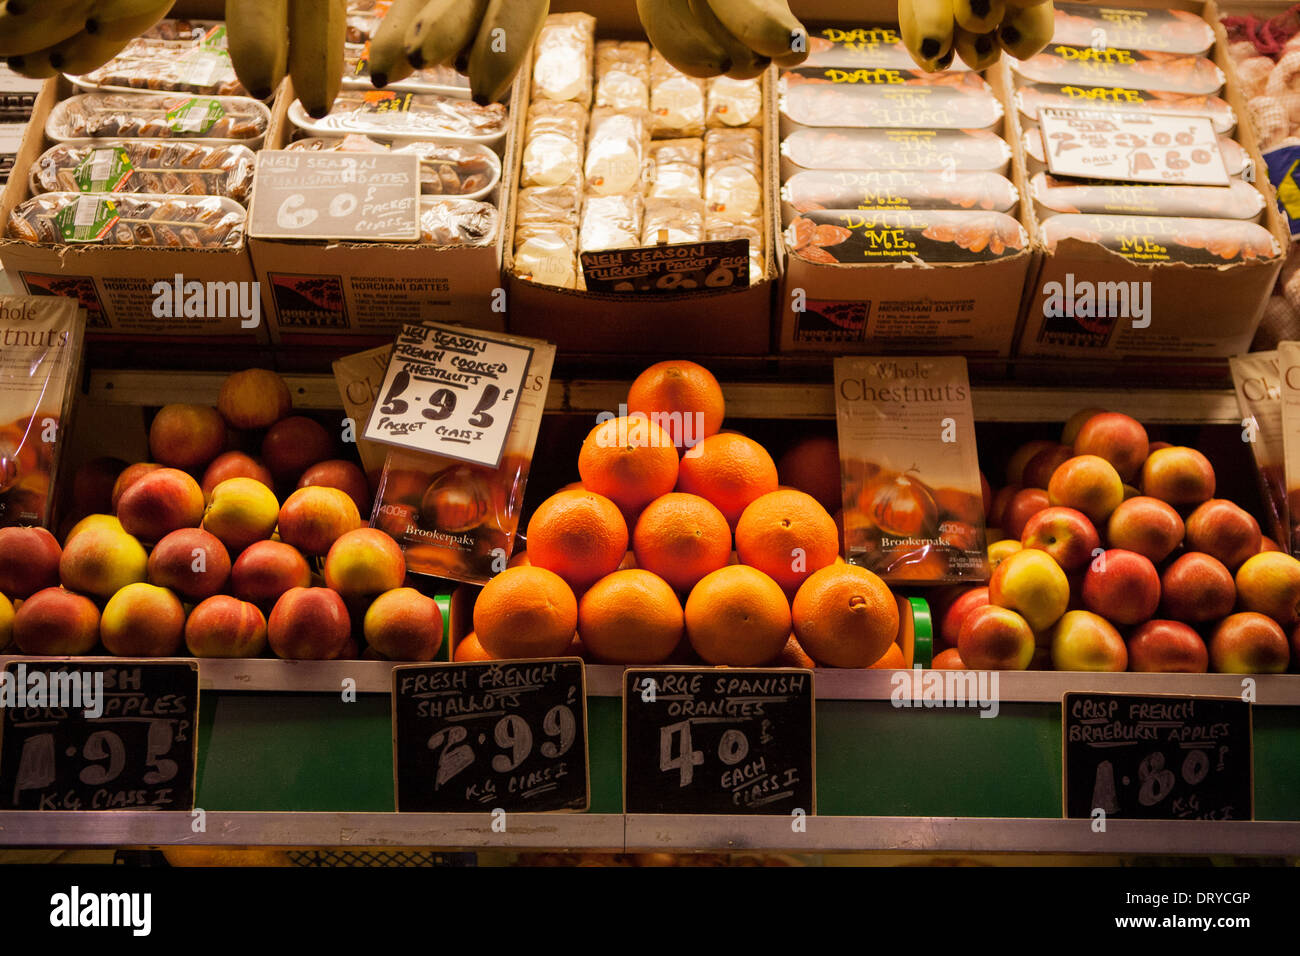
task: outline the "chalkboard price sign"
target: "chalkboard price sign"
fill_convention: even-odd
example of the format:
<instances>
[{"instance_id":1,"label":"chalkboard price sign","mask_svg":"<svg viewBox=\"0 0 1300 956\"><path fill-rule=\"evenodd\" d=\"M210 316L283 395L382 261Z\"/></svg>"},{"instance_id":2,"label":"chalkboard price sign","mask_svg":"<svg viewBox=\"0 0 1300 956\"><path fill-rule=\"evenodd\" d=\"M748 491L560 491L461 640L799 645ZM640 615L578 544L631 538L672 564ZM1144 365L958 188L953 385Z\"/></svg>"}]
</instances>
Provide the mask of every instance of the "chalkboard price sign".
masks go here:
<instances>
[{"instance_id":1,"label":"chalkboard price sign","mask_svg":"<svg viewBox=\"0 0 1300 956\"><path fill-rule=\"evenodd\" d=\"M1097 693L1066 693L1063 702L1064 801L1066 818L1090 818L1100 809L1110 818L1153 819L1248 820L1253 818L1253 746L1251 705L1237 698L1129 695Z\"/></svg>"},{"instance_id":2,"label":"chalkboard price sign","mask_svg":"<svg viewBox=\"0 0 1300 956\"><path fill-rule=\"evenodd\" d=\"M588 290L595 292L667 294L749 286L749 240L741 239L617 249L581 253L583 273Z\"/></svg>"},{"instance_id":3,"label":"chalkboard price sign","mask_svg":"<svg viewBox=\"0 0 1300 956\"><path fill-rule=\"evenodd\" d=\"M192 810L194 805L199 690L197 662L115 660L110 662L88 661L11 661L5 665L0 682L0 810Z\"/></svg>"},{"instance_id":4,"label":"chalkboard price sign","mask_svg":"<svg viewBox=\"0 0 1300 956\"><path fill-rule=\"evenodd\" d=\"M393 669L393 725L396 806L398 811L461 812L584 810L590 804L585 673L582 661L576 658L405 665Z\"/></svg>"},{"instance_id":5,"label":"chalkboard price sign","mask_svg":"<svg viewBox=\"0 0 1300 956\"><path fill-rule=\"evenodd\" d=\"M641 668L624 671L624 809L630 813L790 814L799 808L809 815L815 812L815 757L813 672L808 670L786 669Z\"/></svg>"}]
</instances>

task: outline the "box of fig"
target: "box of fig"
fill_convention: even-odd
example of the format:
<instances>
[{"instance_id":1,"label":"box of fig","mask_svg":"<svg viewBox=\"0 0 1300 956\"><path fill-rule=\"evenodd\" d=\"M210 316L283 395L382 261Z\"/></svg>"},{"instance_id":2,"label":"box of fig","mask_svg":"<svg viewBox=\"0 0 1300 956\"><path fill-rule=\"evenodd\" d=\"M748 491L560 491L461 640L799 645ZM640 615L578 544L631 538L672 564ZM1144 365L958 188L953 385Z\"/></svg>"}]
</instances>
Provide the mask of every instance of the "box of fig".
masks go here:
<instances>
[{"instance_id":1,"label":"box of fig","mask_svg":"<svg viewBox=\"0 0 1300 956\"><path fill-rule=\"evenodd\" d=\"M1279 351L1250 353L1232 357L1229 362L1239 407L1243 418L1243 437L1249 442L1267 515L1269 532L1281 548L1291 549L1285 468L1281 359Z\"/></svg>"},{"instance_id":2,"label":"box of fig","mask_svg":"<svg viewBox=\"0 0 1300 956\"><path fill-rule=\"evenodd\" d=\"M964 357L876 357L836 357L834 367L843 503L843 528L847 562L869 569L891 583L928 584L983 581L988 578L983 501L967 367Z\"/></svg>"},{"instance_id":3,"label":"box of fig","mask_svg":"<svg viewBox=\"0 0 1300 956\"><path fill-rule=\"evenodd\" d=\"M79 376L86 315L71 298L0 295L0 411L0 527L16 525L50 525L54 500L54 486Z\"/></svg>"}]
</instances>

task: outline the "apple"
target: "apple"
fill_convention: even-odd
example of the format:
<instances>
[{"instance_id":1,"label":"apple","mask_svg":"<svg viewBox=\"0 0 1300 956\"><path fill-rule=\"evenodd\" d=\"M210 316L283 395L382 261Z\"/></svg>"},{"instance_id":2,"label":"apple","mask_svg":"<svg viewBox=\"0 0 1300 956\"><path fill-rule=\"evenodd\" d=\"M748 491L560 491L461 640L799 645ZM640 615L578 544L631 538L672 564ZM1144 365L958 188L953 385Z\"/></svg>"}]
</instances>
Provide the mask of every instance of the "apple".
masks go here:
<instances>
[{"instance_id":1,"label":"apple","mask_svg":"<svg viewBox=\"0 0 1300 956\"><path fill-rule=\"evenodd\" d=\"M38 591L59 585L59 566L62 550L56 538L46 528L13 526L0 528L0 593L13 600L25 599Z\"/></svg>"},{"instance_id":2,"label":"apple","mask_svg":"<svg viewBox=\"0 0 1300 956\"><path fill-rule=\"evenodd\" d=\"M1237 598L1236 586L1232 574L1224 564L1217 559L1201 552L1189 552L1180 556L1165 569L1161 578L1161 598L1164 615L1177 621L1198 624L1221 619L1232 612Z\"/></svg>"},{"instance_id":3,"label":"apple","mask_svg":"<svg viewBox=\"0 0 1300 956\"><path fill-rule=\"evenodd\" d=\"M1189 447L1171 446L1152 451L1143 466L1141 481L1143 494L1161 499L1176 507L1193 507L1214 497L1216 481L1214 470L1207 458L1200 452Z\"/></svg>"},{"instance_id":4,"label":"apple","mask_svg":"<svg viewBox=\"0 0 1300 956\"><path fill-rule=\"evenodd\" d=\"M1119 625L1135 625L1150 619L1154 615L1159 604L1161 593L1160 577L1153 563L1143 555L1121 549L1109 549L1090 565L1083 578L1081 596L1085 608Z\"/></svg>"},{"instance_id":5,"label":"apple","mask_svg":"<svg viewBox=\"0 0 1300 956\"><path fill-rule=\"evenodd\" d=\"M186 646L194 656L213 658L243 658L260 656L266 648L267 638L266 618L256 606L229 595L215 595L200 603L192 610L185 624L184 633Z\"/></svg>"},{"instance_id":6,"label":"apple","mask_svg":"<svg viewBox=\"0 0 1300 956\"><path fill-rule=\"evenodd\" d=\"M1274 619L1263 614L1252 612L1241 612L1225 618L1215 629L1209 643L1210 664L1215 672L1244 674L1285 672L1289 663L1290 649L1285 632Z\"/></svg>"},{"instance_id":7,"label":"apple","mask_svg":"<svg viewBox=\"0 0 1300 956\"><path fill-rule=\"evenodd\" d=\"M59 587L49 587L35 593L21 603L13 618L13 638L20 652L30 655L73 656L89 653L99 641L100 612L95 603L85 597Z\"/></svg>"},{"instance_id":8,"label":"apple","mask_svg":"<svg viewBox=\"0 0 1300 956\"><path fill-rule=\"evenodd\" d=\"M1073 443L1073 450L1075 455L1095 455L1107 460L1125 482L1136 479L1149 453L1149 442L1147 432L1140 422L1127 415L1113 412L1104 412L1089 417L1080 428Z\"/></svg>"},{"instance_id":9,"label":"apple","mask_svg":"<svg viewBox=\"0 0 1300 956\"><path fill-rule=\"evenodd\" d=\"M969 668L979 670L1024 670L1029 666L1035 647L1034 634L1024 617L1012 610L991 605L983 605L972 610L964 619L958 636L957 647L961 659Z\"/></svg>"},{"instance_id":10,"label":"apple","mask_svg":"<svg viewBox=\"0 0 1300 956\"><path fill-rule=\"evenodd\" d=\"M944 611L940 620L939 632L941 640L951 646L956 647L961 626L966 617L974 610L989 603L989 588L985 586L971 588L964 591L951 602Z\"/></svg>"},{"instance_id":11,"label":"apple","mask_svg":"<svg viewBox=\"0 0 1300 956\"><path fill-rule=\"evenodd\" d=\"M996 569L997 565L1009 555L1022 550L1023 546L1019 540L1009 538L996 541L987 547L987 556L990 572Z\"/></svg>"},{"instance_id":12,"label":"apple","mask_svg":"<svg viewBox=\"0 0 1300 956\"><path fill-rule=\"evenodd\" d=\"M1041 451L1055 447L1058 443L1043 438L1026 442L1013 451L1007 462L1006 471L1007 485L1024 485L1024 471L1030 460Z\"/></svg>"},{"instance_id":13,"label":"apple","mask_svg":"<svg viewBox=\"0 0 1300 956\"><path fill-rule=\"evenodd\" d=\"M1236 573L1235 580L1239 605L1242 610L1263 613L1277 621L1283 627L1289 629L1300 623L1300 560L1281 552L1261 552L1245 560Z\"/></svg>"},{"instance_id":14,"label":"apple","mask_svg":"<svg viewBox=\"0 0 1300 956\"><path fill-rule=\"evenodd\" d=\"M1095 550L1100 549L1100 539L1095 527L1085 514L1073 508L1052 506L1034 514L1025 525L1021 540L1023 547L1045 551L1055 559L1062 569L1068 572L1081 569L1093 560Z\"/></svg>"},{"instance_id":15,"label":"apple","mask_svg":"<svg viewBox=\"0 0 1300 956\"><path fill-rule=\"evenodd\" d=\"M1260 552L1261 530L1255 518L1236 504L1226 499L1213 498L1199 505L1186 520L1186 535L1188 546L1216 557L1231 570L1235 570L1248 558Z\"/></svg>"},{"instance_id":16,"label":"apple","mask_svg":"<svg viewBox=\"0 0 1300 956\"><path fill-rule=\"evenodd\" d=\"M1120 634L1110 622L1096 613L1084 610L1076 610L1067 612L1058 622L1052 632L1051 657L1055 669L1065 671L1121 672L1128 668L1128 650Z\"/></svg>"},{"instance_id":17,"label":"apple","mask_svg":"<svg viewBox=\"0 0 1300 956\"><path fill-rule=\"evenodd\" d=\"M1150 620L1135 630L1128 641L1129 669L1133 671L1152 672L1205 673L1208 669L1209 659L1207 647L1199 634L1184 622L1166 620Z\"/></svg>"},{"instance_id":18,"label":"apple","mask_svg":"<svg viewBox=\"0 0 1300 956\"><path fill-rule=\"evenodd\" d=\"M1062 430L1061 443L1072 447L1079 432L1087 421L1096 415L1103 414L1108 410L1098 407L1088 407L1075 412L1065 423Z\"/></svg>"},{"instance_id":19,"label":"apple","mask_svg":"<svg viewBox=\"0 0 1300 956\"><path fill-rule=\"evenodd\" d=\"M1095 455L1077 455L1062 463L1052 475L1047 489L1051 505L1074 508L1087 516L1095 525L1105 521L1123 500L1123 482L1114 467L1105 459Z\"/></svg>"},{"instance_id":20,"label":"apple","mask_svg":"<svg viewBox=\"0 0 1300 956\"><path fill-rule=\"evenodd\" d=\"M1022 615L1034 631L1044 631L1054 623L1066 612L1070 594L1069 581L1064 572L1052 557L1045 552L1033 549L1025 549L1009 556L1000 563L989 581L989 602L994 605L1016 611Z\"/></svg>"},{"instance_id":21,"label":"apple","mask_svg":"<svg viewBox=\"0 0 1300 956\"><path fill-rule=\"evenodd\" d=\"M1184 538L1185 527L1182 518L1172 506L1162 500L1147 496L1136 496L1124 500L1110 515L1107 526L1107 536L1110 546L1142 554L1154 563L1163 562L1178 546Z\"/></svg>"},{"instance_id":22,"label":"apple","mask_svg":"<svg viewBox=\"0 0 1300 956\"><path fill-rule=\"evenodd\" d=\"M1017 492L1008 503L1001 526L1009 536L1022 539L1023 531L1030 518L1034 515L1050 506L1049 494L1044 490L1037 488L1024 488Z\"/></svg>"},{"instance_id":23,"label":"apple","mask_svg":"<svg viewBox=\"0 0 1300 956\"><path fill-rule=\"evenodd\" d=\"M292 588L284 593L276 603L268 620L268 641L275 654L281 658L295 660L337 660L345 651L351 638L351 624L348 612L341 596L327 587Z\"/></svg>"},{"instance_id":24,"label":"apple","mask_svg":"<svg viewBox=\"0 0 1300 956\"><path fill-rule=\"evenodd\" d=\"M1056 445L1040 451L1026 464L1023 474L1023 483L1026 487L1046 489L1056 468L1073 456L1072 450L1066 445Z\"/></svg>"}]
</instances>

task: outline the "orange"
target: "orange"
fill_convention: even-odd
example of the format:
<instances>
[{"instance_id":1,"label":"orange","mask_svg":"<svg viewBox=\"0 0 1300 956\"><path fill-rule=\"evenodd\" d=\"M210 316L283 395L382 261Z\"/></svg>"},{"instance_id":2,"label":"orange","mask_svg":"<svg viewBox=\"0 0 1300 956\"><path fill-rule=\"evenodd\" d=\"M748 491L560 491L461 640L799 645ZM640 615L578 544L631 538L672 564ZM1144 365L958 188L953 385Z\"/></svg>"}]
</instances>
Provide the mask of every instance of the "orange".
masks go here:
<instances>
[{"instance_id":1,"label":"orange","mask_svg":"<svg viewBox=\"0 0 1300 956\"><path fill-rule=\"evenodd\" d=\"M628 531L621 512L608 498L590 491L562 491L545 500L537 507L528 524L526 533L528 559L531 565L555 572L573 588L580 591L619 567L628 550Z\"/></svg>"},{"instance_id":2,"label":"orange","mask_svg":"<svg viewBox=\"0 0 1300 956\"><path fill-rule=\"evenodd\" d=\"M897 643L890 645L882 656L874 663L870 665L870 669L906 669L906 663L901 649Z\"/></svg>"},{"instance_id":3,"label":"orange","mask_svg":"<svg viewBox=\"0 0 1300 956\"><path fill-rule=\"evenodd\" d=\"M840 551L839 528L828 512L811 496L796 490L778 490L761 496L746 508L736 526L736 549L741 562L759 569L773 578L789 595L793 595L808 576L820 569L833 564Z\"/></svg>"},{"instance_id":4,"label":"orange","mask_svg":"<svg viewBox=\"0 0 1300 956\"><path fill-rule=\"evenodd\" d=\"M842 507L842 498L838 444L833 437L815 436L801 440L790 448L778 461L778 475L781 483L809 494L830 512Z\"/></svg>"},{"instance_id":5,"label":"orange","mask_svg":"<svg viewBox=\"0 0 1300 956\"><path fill-rule=\"evenodd\" d=\"M728 564L731 556L731 530L724 515L704 498L686 493L670 493L651 502L639 516L632 534L632 545L638 566L659 575L676 591L687 592L704 576Z\"/></svg>"},{"instance_id":6,"label":"orange","mask_svg":"<svg viewBox=\"0 0 1300 956\"><path fill-rule=\"evenodd\" d=\"M508 561L508 567L525 566L532 566L526 549L515 553Z\"/></svg>"},{"instance_id":7,"label":"orange","mask_svg":"<svg viewBox=\"0 0 1300 956\"><path fill-rule=\"evenodd\" d=\"M491 658L483 648L475 632L470 632L457 644L452 658L454 662L469 662L490 660Z\"/></svg>"},{"instance_id":8,"label":"orange","mask_svg":"<svg viewBox=\"0 0 1300 956\"><path fill-rule=\"evenodd\" d=\"M761 571L742 565L724 567L711 573L698 582L688 597L685 608L686 631L690 644L706 663L744 667L763 665L773 660L785 645L792 630L789 605L779 585Z\"/></svg>"},{"instance_id":9,"label":"orange","mask_svg":"<svg viewBox=\"0 0 1300 956\"><path fill-rule=\"evenodd\" d=\"M584 441L579 452L578 467L585 489L610 498L626 514L635 513L654 499L673 490L678 478L678 452L668 433L642 415L607 420L593 428Z\"/></svg>"},{"instance_id":10,"label":"orange","mask_svg":"<svg viewBox=\"0 0 1300 956\"><path fill-rule=\"evenodd\" d=\"M942 670L967 670L956 646L944 650L934 656L931 665L933 669Z\"/></svg>"},{"instance_id":11,"label":"orange","mask_svg":"<svg viewBox=\"0 0 1300 956\"><path fill-rule=\"evenodd\" d=\"M715 433L721 428L725 413L725 402L721 388L715 377L703 366L683 359L656 363L643 371L634 381L629 391L627 405L629 414L644 413L668 431L676 447L686 448Z\"/></svg>"},{"instance_id":12,"label":"orange","mask_svg":"<svg viewBox=\"0 0 1300 956\"><path fill-rule=\"evenodd\" d=\"M826 567L810 575L798 591L792 605L792 618L795 634L801 647L818 662L835 667L861 668L870 666L882 657L898 636L900 622L897 603L886 583L872 572L856 566L845 564Z\"/></svg>"},{"instance_id":13,"label":"orange","mask_svg":"<svg viewBox=\"0 0 1300 956\"><path fill-rule=\"evenodd\" d=\"M495 659L562 656L573 640L577 624L577 603L572 590L559 575L540 567L515 567L497 574L482 588L473 610L473 630L486 654Z\"/></svg>"},{"instance_id":14,"label":"orange","mask_svg":"<svg viewBox=\"0 0 1300 956\"><path fill-rule=\"evenodd\" d=\"M816 663L803 649L799 643L795 634L791 634L775 660L771 662L770 666L777 667L790 667L811 669L817 667Z\"/></svg>"},{"instance_id":15,"label":"orange","mask_svg":"<svg viewBox=\"0 0 1300 956\"><path fill-rule=\"evenodd\" d=\"M682 457L676 491L702 496L720 510L731 526L735 526L746 506L759 497L778 488L776 464L763 446L738 433L726 432L707 437Z\"/></svg>"},{"instance_id":16,"label":"orange","mask_svg":"<svg viewBox=\"0 0 1300 956\"><path fill-rule=\"evenodd\" d=\"M666 661L680 642L684 628L683 610L677 596L664 580L648 571L634 569L614 572L595 583L582 597L578 611L578 629L583 645L596 661L615 664L656 664Z\"/></svg>"}]
</instances>

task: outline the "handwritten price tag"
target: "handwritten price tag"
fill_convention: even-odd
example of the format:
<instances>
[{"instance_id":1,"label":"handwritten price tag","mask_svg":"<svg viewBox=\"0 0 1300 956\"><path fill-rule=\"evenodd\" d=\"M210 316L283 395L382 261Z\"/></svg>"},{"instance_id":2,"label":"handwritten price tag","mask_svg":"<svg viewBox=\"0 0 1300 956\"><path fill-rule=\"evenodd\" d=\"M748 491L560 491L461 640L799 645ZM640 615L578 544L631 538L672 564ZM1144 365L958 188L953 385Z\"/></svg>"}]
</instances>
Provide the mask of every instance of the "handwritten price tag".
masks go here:
<instances>
[{"instance_id":1,"label":"handwritten price tag","mask_svg":"<svg viewBox=\"0 0 1300 956\"><path fill-rule=\"evenodd\" d=\"M1144 112L1111 112L1045 108L1040 111L1040 125L1046 148L1048 167L1052 175L1145 183L1228 186L1229 181L1210 118L1206 117L1166 114L1156 110Z\"/></svg>"},{"instance_id":2,"label":"handwritten price tag","mask_svg":"<svg viewBox=\"0 0 1300 956\"><path fill-rule=\"evenodd\" d=\"M504 342L471 330L429 323L405 325L397 338L380 393L362 437L374 441L492 467L498 466L534 350L530 347Z\"/></svg>"},{"instance_id":3,"label":"handwritten price tag","mask_svg":"<svg viewBox=\"0 0 1300 956\"><path fill-rule=\"evenodd\" d=\"M654 246L581 253L583 272L589 291L619 293L639 293L662 294L713 290L749 286L749 240L742 239Z\"/></svg>"}]
</instances>

